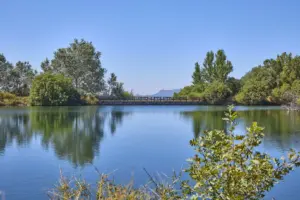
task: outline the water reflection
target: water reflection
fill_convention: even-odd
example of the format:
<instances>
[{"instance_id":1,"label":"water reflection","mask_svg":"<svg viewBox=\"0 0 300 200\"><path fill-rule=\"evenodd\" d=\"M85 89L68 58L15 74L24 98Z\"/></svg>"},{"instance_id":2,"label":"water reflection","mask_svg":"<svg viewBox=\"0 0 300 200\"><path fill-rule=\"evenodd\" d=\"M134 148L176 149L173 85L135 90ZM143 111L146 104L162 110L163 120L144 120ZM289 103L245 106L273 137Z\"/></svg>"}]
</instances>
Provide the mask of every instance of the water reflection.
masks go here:
<instances>
[{"instance_id":1,"label":"water reflection","mask_svg":"<svg viewBox=\"0 0 300 200\"><path fill-rule=\"evenodd\" d=\"M246 127L250 126L253 121L257 121L259 125L264 127L265 138L264 139L263 144L266 149L274 149L279 150L282 152L292 148L300 149L300 112L288 112L284 110L276 109L253 109L249 110L241 109L237 109L239 118L238 121L238 127L237 131L244 132ZM209 110L204 111L188 112L181 112L181 116L187 119L191 119L193 128L194 136L197 137L205 130L218 129L226 129L226 123L221 119L224 115L224 111L213 110Z\"/></svg>"},{"instance_id":2,"label":"water reflection","mask_svg":"<svg viewBox=\"0 0 300 200\"><path fill-rule=\"evenodd\" d=\"M53 150L58 158L70 161L75 166L82 166L89 163L92 163L94 159L100 152L100 145L107 129L108 134L114 135L126 116L130 115L135 108L115 107L92 107L36 107L23 109L17 108L2 108L0 111L0 156L5 154L5 149L9 146L25 147L31 144L33 140L37 140L44 149L49 149ZM266 108L264 109L252 107L244 107L242 108L237 108L239 116L237 131L244 132L245 127L249 126L253 121L257 121L260 125L265 127L265 136L263 146L267 149L274 149L281 152L293 148L300 149L300 113L296 112L288 112L284 110ZM194 133L194 137L198 137L204 130L217 129L226 129L226 123L221 119L224 115L225 107L203 107L195 109L185 109L188 111L175 111L171 109L166 109L165 112L175 112L175 115L180 115L185 119L192 122L192 129ZM142 111L146 113L150 110L143 107L138 109L137 114Z\"/></svg>"},{"instance_id":3,"label":"water reflection","mask_svg":"<svg viewBox=\"0 0 300 200\"><path fill-rule=\"evenodd\" d=\"M95 156L99 153L100 143L104 135L104 128L106 123L109 125L111 134L115 133L118 126L121 125L124 117L130 114L130 112L123 112L114 108L102 110L101 107L57 107L53 108L49 107L34 107L29 109L17 110L11 109L1 110L0 115L0 128L1 132L0 137L0 155L5 153L5 148L12 145L23 146L29 144L34 138L34 136L39 136L41 145L46 149L53 148L55 153L59 158L68 160L75 166L81 166L88 163L92 163Z\"/></svg>"}]
</instances>

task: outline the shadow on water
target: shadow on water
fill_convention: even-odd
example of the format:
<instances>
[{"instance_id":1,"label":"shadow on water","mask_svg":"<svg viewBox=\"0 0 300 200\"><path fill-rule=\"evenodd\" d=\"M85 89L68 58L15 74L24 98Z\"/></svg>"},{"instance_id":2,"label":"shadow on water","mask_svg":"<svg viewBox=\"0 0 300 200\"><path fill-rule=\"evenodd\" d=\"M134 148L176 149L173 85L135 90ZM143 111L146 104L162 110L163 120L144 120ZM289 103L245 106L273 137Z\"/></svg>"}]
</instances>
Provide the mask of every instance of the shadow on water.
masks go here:
<instances>
[{"instance_id":1,"label":"shadow on water","mask_svg":"<svg viewBox=\"0 0 300 200\"><path fill-rule=\"evenodd\" d=\"M74 166L81 166L93 162L94 157L98 155L101 141L104 136L104 128L107 123L111 134L114 134L118 126L122 124L123 118L132 112L122 112L120 109L116 110L112 107L109 109L102 110L101 107L90 107L34 107L21 110L7 109L1 113L0 111L0 130L2 130L0 136L0 156L5 154L5 148L12 145L16 145L19 147L29 145L36 136L39 136L41 145L46 149L53 148L57 158L69 160Z\"/></svg>"}]
</instances>

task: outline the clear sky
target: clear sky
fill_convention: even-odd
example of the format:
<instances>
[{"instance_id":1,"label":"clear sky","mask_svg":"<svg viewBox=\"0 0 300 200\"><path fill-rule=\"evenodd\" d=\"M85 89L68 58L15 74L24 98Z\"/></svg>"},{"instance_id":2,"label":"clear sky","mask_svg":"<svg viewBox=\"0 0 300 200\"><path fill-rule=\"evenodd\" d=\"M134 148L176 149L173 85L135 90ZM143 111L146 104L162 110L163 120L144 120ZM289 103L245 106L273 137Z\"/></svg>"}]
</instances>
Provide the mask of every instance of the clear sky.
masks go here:
<instances>
[{"instance_id":1,"label":"clear sky","mask_svg":"<svg viewBox=\"0 0 300 200\"><path fill-rule=\"evenodd\" d=\"M40 70L40 63L47 57L51 59L55 50L62 47L66 47L75 38L91 41L102 54L102 66L107 69L108 73L115 72L120 80L125 83L125 88L140 94L152 94L161 89L171 89L180 88L190 84L195 61L202 63L207 51L211 50L215 51L220 48L224 49L229 59L233 62L234 72L230 75L239 78L253 67L262 63L264 59L274 57L278 54L285 51L300 55L300 0L181 0L90 0L0 0L0 52L4 53L8 60L14 63L20 60L30 62L36 69Z\"/></svg>"}]
</instances>

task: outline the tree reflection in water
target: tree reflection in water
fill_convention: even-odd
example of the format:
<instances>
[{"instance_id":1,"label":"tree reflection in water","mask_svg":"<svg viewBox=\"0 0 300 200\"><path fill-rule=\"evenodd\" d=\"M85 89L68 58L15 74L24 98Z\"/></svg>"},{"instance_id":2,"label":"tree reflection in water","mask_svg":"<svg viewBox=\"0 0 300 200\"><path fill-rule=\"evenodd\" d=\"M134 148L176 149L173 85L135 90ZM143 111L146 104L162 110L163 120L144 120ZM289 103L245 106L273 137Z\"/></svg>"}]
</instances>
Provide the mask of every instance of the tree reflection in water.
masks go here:
<instances>
[{"instance_id":1,"label":"tree reflection in water","mask_svg":"<svg viewBox=\"0 0 300 200\"><path fill-rule=\"evenodd\" d=\"M276 145L276 148L282 151L285 151L293 147L293 148L300 149L300 112L287 112L286 110L274 109L254 109L256 108L248 110L238 110L238 126L236 131L240 131L245 132L246 127L250 126L251 122L257 121L259 125L265 127L264 131L265 135L263 145L267 148L271 147ZM226 124L222 121L222 117L224 117L224 111L216 110L209 110L204 111L199 111L181 112L181 114L184 118L192 120L193 127L194 137L198 137L204 130L219 129L226 129Z\"/></svg>"},{"instance_id":2,"label":"tree reflection in water","mask_svg":"<svg viewBox=\"0 0 300 200\"><path fill-rule=\"evenodd\" d=\"M88 163L92 163L95 156L99 153L100 143L104 135L104 127L106 122L110 128L112 134L115 133L117 126L121 125L124 117L129 114L129 112L115 111L113 106L109 109L101 110L101 107L88 106L86 107L34 107L29 109L15 110L16 111L7 109L0 112L0 130L2 130L0 136L0 155L4 153L6 147L15 144L19 146L30 144L30 143L34 138L33 136L39 136L42 146L46 149L53 148L56 155L61 159L67 159L75 166L82 166Z\"/></svg>"}]
</instances>

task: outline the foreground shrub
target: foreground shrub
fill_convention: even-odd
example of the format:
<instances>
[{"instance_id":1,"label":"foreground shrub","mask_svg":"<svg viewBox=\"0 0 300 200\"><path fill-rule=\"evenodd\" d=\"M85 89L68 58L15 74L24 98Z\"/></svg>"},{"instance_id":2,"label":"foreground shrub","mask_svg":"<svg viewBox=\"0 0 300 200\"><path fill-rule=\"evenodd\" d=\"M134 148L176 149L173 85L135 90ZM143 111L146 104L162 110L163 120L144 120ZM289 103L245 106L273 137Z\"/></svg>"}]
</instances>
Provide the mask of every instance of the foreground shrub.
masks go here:
<instances>
[{"instance_id":1,"label":"foreground shrub","mask_svg":"<svg viewBox=\"0 0 300 200\"><path fill-rule=\"evenodd\" d=\"M245 135L236 135L234 132L236 124L235 121L237 117L236 113L232 111L231 106L224 120L228 122L229 128L227 130L217 130L207 131L200 137L191 141L191 145L194 146L197 153L190 161L190 167L186 170L190 176L196 183L193 187L190 187L191 193L203 199L228 199L232 200L249 199L260 199L264 197L266 191L268 191L279 181L295 167L300 165L299 153L297 153L293 150L290 151L287 159L282 157L281 160L274 158L267 154L256 151L256 147L261 144L264 135L263 128L259 127L255 121L248 129Z\"/></svg>"},{"instance_id":2,"label":"foreground shrub","mask_svg":"<svg viewBox=\"0 0 300 200\"><path fill-rule=\"evenodd\" d=\"M56 106L61 105L70 105L77 104L80 99L78 92L73 88L72 84L72 80L60 74L44 73L35 78L33 81L32 86L30 93L30 100L32 105L48 106L52 105Z\"/></svg>"}]
</instances>

